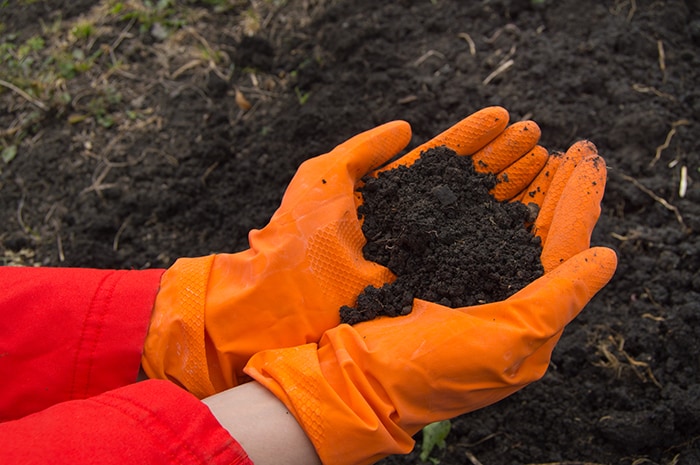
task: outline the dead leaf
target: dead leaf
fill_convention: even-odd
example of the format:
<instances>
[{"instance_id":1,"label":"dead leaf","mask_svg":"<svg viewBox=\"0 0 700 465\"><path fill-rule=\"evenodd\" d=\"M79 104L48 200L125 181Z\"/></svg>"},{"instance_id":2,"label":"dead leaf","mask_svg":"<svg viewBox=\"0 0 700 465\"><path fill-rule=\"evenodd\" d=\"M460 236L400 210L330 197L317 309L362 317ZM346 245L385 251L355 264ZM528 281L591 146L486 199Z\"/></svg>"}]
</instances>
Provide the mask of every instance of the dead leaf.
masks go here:
<instances>
[{"instance_id":1,"label":"dead leaf","mask_svg":"<svg viewBox=\"0 0 700 465\"><path fill-rule=\"evenodd\" d=\"M252 106L251 104L246 98L240 90L236 89L235 94L235 101L239 108L244 111L249 111Z\"/></svg>"}]
</instances>

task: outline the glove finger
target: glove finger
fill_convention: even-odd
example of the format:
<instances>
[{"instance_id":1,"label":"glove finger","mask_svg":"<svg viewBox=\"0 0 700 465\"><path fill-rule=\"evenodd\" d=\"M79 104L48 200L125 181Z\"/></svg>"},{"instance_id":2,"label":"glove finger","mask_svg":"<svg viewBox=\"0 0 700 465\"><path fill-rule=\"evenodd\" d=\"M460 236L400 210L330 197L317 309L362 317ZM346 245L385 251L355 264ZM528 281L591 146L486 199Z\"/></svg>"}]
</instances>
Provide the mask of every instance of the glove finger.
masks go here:
<instances>
[{"instance_id":1,"label":"glove finger","mask_svg":"<svg viewBox=\"0 0 700 465\"><path fill-rule=\"evenodd\" d=\"M614 274L617 264L617 256L613 250L605 247L594 247L580 252L504 301L471 307L462 310L474 317L487 321L506 322L522 328L529 342L522 345L523 352L515 357L525 358L532 353L532 349L538 347L558 333L577 316L594 295L608 283Z\"/></svg>"},{"instance_id":2,"label":"glove finger","mask_svg":"<svg viewBox=\"0 0 700 465\"><path fill-rule=\"evenodd\" d=\"M387 317L360 323L354 326L372 349L387 344L383 349L394 354L418 354L412 344L425 347L426 353L435 352L437 357L450 358L447 353L440 355L441 346L445 352L458 351L461 357L466 356L458 344L444 344L445 339L455 335L460 338L465 332L474 332L474 336L494 350L498 347L510 347L514 341L507 341L506 328L514 328L531 341L522 345L522 357L531 354L534 349L560 332L581 310L588 302L612 277L617 265L617 256L613 250L603 247L594 247L575 255L553 271L542 276L506 300L486 304L454 309L420 299L415 299L412 312L405 316L391 318ZM372 350L373 356L380 357L384 350ZM465 340L461 344L473 344L471 340ZM446 365L452 364L453 360L445 360ZM396 345L400 339L405 343Z\"/></svg>"},{"instance_id":3,"label":"glove finger","mask_svg":"<svg viewBox=\"0 0 700 465\"><path fill-rule=\"evenodd\" d=\"M513 124L508 127L495 139L487 145L472 155L476 171L483 173L497 173L513 163L533 149L539 140L541 133L539 126L534 121L521 121Z\"/></svg>"},{"instance_id":4,"label":"glove finger","mask_svg":"<svg viewBox=\"0 0 700 465\"><path fill-rule=\"evenodd\" d=\"M500 201L510 200L517 196L536 176L541 170L547 161L548 157L547 150L543 147L538 145L531 151L516 161L498 174L497 179L498 184L491 191L495 198Z\"/></svg>"},{"instance_id":5,"label":"glove finger","mask_svg":"<svg viewBox=\"0 0 700 465\"><path fill-rule=\"evenodd\" d=\"M580 161L573 171L556 205L548 232L543 241L543 248L541 259L545 272L553 269L572 256L589 247L592 232L598 220L601 210L601 202L604 194L607 170L604 160L596 155L589 155Z\"/></svg>"},{"instance_id":6,"label":"glove finger","mask_svg":"<svg viewBox=\"0 0 700 465\"><path fill-rule=\"evenodd\" d=\"M318 208L318 203L311 200L320 199L326 201L336 196L351 195L359 180L369 171L384 163L403 149L410 140L411 134L410 125L404 121L392 121L357 135L337 146L330 152L304 161L287 187L280 207L274 215L278 216L291 211L298 207L305 207L297 211L297 216L306 214Z\"/></svg>"},{"instance_id":7,"label":"glove finger","mask_svg":"<svg viewBox=\"0 0 700 465\"><path fill-rule=\"evenodd\" d=\"M337 146L330 154L335 155L341 155L340 161L347 165L349 173L354 177L354 181L357 181L371 170L381 165L405 148L410 141L411 135L410 125L404 121L392 121L362 133Z\"/></svg>"},{"instance_id":8,"label":"glove finger","mask_svg":"<svg viewBox=\"0 0 700 465\"><path fill-rule=\"evenodd\" d=\"M540 278L507 300L483 305L453 309L415 298L412 312L406 316L373 320L355 326L363 345L367 346L366 355L352 354L366 372L384 374L382 384L395 392L402 392L407 379L403 375L408 369L412 369L410 389L416 392L404 394L409 399L421 390L432 398L429 410L422 402L405 402L401 420L411 423L410 416L418 424L443 419L492 404L523 386L541 378L548 366L551 352L563 328L574 319L597 292L612 278L618 259L610 248L591 248L573 257L554 271ZM339 334L334 330L323 336L332 339ZM413 408L417 413L413 415L408 411Z\"/></svg>"},{"instance_id":9,"label":"glove finger","mask_svg":"<svg viewBox=\"0 0 700 465\"><path fill-rule=\"evenodd\" d=\"M560 152L556 152L549 155L545 165L530 184L516 197L512 200L519 201L525 204L534 203L540 208L553 178L559 166L564 158L564 154Z\"/></svg>"},{"instance_id":10,"label":"glove finger","mask_svg":"<svg viewBox=\"0 0 700 465\"><path fill-rule=\"evenodd\" d=\"M570 179L571 175L578 164L585 156L597 153L595 147L592 143L585 141L580 141L571 146L565 154L563 159L558 166L540 206L540 209L534 227L534 233L541 238L543 244L545 243L547 236L557 205L566 185Z\"/></svg>"},{"instance_id":11,"label":"glove finger","mask_svg":"<svg viewBox=\"0 0 700 465\"><path fill-rule=\"evenodd\" d=\"M445 146L453 150L459 155L470 155L482 148L495 138L506 128L509 120L508 112L503 107L487 107L472 114L429 141L419 146L397 160L383 167L375 173L392 169L402 165L409 166L419 158L422 152L434 147Z\"/></svg>"}]
</instances>

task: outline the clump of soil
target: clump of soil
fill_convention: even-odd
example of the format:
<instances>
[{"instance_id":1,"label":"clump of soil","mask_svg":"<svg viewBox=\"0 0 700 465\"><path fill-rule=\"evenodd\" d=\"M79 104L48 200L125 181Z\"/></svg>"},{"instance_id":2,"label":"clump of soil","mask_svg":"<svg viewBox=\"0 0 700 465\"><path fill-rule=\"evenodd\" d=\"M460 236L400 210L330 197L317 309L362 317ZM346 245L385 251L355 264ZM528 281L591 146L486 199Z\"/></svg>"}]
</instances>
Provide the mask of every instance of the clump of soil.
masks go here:
<instances>
[{"instance_id":1,"label":"clump of soil","mask_svg":"<svg viewBox=\"0 0 700 465\"><path fill-rule=\"evenodd\" d=\"M532 221L532 211L520 202L499 202L488 192L497 182L495 176L476 173L471 157L458 156L445 146L427 150L413 165L383 172L377 177L368 177L360 191L364 202L358 209L358 215L364 219L363 232L367 240L363 253L365 258L388 267L397 277L395 281L380 288L369 286L359 295L355 308L345 306L340 309L341 321L354 324L381 316L398 316L410 313L413 299L418 298L453 308L504 300L544 273L540 260L541 242L526 225Z\"/></svg>"}]
</instances>

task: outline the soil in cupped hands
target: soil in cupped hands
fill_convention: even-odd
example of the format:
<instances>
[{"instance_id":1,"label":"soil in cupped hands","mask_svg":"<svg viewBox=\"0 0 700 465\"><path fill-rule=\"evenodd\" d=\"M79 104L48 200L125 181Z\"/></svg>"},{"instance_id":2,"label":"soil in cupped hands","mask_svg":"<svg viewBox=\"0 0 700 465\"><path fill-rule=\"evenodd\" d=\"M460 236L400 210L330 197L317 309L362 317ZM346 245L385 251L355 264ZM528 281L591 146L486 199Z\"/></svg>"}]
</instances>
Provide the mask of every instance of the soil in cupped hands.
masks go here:
<instances>
[{"instance_id":1,"label":"soil in cupped hands","mask_svg":"<svg viewBox=\"0 0 700 465\"><path fill-rule=\"evenodd\" d=\"M437 147L424 152L414 164L382 172L376 177L368 176L359 190L364 200L357 213L363 220L363 232L367 240L363 253L365 259L384 265L396 275L396 280L379 288L368 286L358 297L355 307L344 306L340 310L342 323L354 324L384 316L398 316L410 313L413 299L417 298L453 308L463 307L504 300L542 275L540 239L532 234L529 226L534 219L532 209L519 202L500 202L489 193L497 181L495 175L476 173L471 156L459 156L447 147Z\"/></svg>"}]
</instances>

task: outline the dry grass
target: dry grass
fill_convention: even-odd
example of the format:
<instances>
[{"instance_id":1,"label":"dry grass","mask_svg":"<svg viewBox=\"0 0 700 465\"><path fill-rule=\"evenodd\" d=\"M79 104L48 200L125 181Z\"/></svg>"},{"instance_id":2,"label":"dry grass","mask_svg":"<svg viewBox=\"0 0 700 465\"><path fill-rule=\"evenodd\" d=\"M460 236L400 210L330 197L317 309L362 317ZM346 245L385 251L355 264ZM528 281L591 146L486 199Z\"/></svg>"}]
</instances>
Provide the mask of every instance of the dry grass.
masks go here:
<instances>
[{"instance_id":1,"label":"dry grass","mask_svg":"<svg viewBox=\"0 0 700 465\"><path fill-rule=\"evenodd\" d=\"M593 342L600 359L595 365L614 372L616 377L620 378L626 373L630 372L643 382L651 382L660 389L663 387L654 375L651 365L647 362L638 360L631 356L625 349L625 339L623 335L608 329L601 329L603 331L612 333Z\"/></svg>"}]
</instances>

